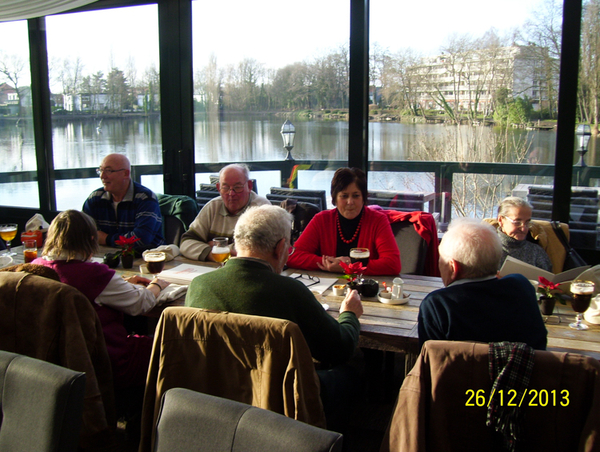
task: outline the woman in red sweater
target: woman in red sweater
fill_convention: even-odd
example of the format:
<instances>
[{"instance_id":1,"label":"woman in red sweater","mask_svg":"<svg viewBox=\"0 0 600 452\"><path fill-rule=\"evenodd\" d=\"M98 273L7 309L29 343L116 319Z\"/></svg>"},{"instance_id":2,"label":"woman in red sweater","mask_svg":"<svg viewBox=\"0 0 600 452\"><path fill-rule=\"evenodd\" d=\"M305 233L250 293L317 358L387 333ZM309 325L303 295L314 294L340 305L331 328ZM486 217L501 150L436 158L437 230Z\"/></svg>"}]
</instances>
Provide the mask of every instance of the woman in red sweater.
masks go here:
<instances>
[{"instance_id":1,"label":"woman in red sweater","mask_svg":"<svg viewBox=\"0 0 600 452\"><path fill-rule=\"evenodd\" d=\"M350 263L349 253L351 248L361 247L370 249L370 258L364 275L398 275L401 269L400 253L387 216L366 206L367 194L367 181L365 173L357 168L340 168L335 172L331 185L332 202L336 208L318 213L310 222L294 245L296 250L289 258L287 265L292 268L307 270L319 270L337 273L343 273L340 262Z\"/></svg>"}]
</instances>

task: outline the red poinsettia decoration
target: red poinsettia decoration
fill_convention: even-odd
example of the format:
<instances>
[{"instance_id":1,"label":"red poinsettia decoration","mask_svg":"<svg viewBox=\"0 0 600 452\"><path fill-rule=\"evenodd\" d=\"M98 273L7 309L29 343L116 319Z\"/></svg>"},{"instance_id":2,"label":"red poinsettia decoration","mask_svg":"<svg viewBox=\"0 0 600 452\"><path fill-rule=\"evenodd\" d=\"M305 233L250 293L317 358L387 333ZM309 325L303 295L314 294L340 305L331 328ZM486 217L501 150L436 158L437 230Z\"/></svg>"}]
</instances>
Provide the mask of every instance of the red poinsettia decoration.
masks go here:
<instances>
[{"instance_id":1,"label":"red poinsettia decoration","mask_svg":"<svg viewBox=\"0 0 600 452\"><path fill-rule=\"evenodd\" d=\"M561 295L563 292L559 287L560 283L553 283L541 276L539 276L538 281L539 281L538 288L538 292L544 296L548 298L553 298L558 301L562 304L566 304Z\"/></svg>"},{"instance_id":2,"label":"red poinsettia decoration","mask_svg":"<svg viewBox=\"0 0 600 452\"><path fill-rule=\"evenodd\" d=\"M134 243L140 240L140 238L134 236L130 237L126 237L120 235L118 240L115 240L115 244L121 247L121 254L124 255L130 254L134 256L135 252L133 246Z\"/></svg>"},{"instance_id":3,"label":"red poinsettia decoration","mask_svg":"<svg viewBox=\"0 0 600 452\"><path fill-rule=\"evenodd\" d=\"M361 262L357 262L349 264L347 264L344 262L340 262L340 265L346 274L343 277L347 279L352 282L356 280L358 275L362 275L366 269Z\"/></svg>"}]
</instances>

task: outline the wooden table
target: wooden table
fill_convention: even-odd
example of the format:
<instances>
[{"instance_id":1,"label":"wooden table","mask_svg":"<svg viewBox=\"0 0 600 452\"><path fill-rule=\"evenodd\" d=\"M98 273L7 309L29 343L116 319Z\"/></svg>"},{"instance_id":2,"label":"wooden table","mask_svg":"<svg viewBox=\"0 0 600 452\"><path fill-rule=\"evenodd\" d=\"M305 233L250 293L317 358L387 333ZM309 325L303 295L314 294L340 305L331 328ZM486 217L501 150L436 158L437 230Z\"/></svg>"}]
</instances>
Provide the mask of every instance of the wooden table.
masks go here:
<instances>
[{"instance_id":1,"label":"wooden table","mask_svg":"<svg viewBox=\"0 0 600 452\"><path fill-rule=\"evenodd\" d=\"M406 353L408 367L420 352L418 341L417 318L420 303L428 293L444 286L440 278L412 275L401 275L404 281L404 291L412 294L407 305L389 305L381 303L374 298L363 300L364 312L360 319L361 327L360 346L366 348ZM556 304L555 315L548 318L546 325L548 332L548 350L578 353L600 359L600 325L587 324L590 328L586 331L579 331L569 328L568 324L573 321L575 314L569 305ZM333 296L331 287L316 298L330 306L329 313L336 319L343 297ZM165 263L165 269L184 263L207 266L217 266L218 264L194 261L179 255L175 260ZM123 275L140 274L138 266L144 262L142 258L135 260L133 270L116 269ZM13 247L17 255L12 257L15 264L23 262L22 247ZM313 275L330 278L336 275L324 272L307 272ZM384 281L390 285L393 277L375 277L380 283ZM107 252L115 250L102 246L97 256L101 257ZM288 269L283 274L299 273L299 270ZM341 284L346 280L340 279Z\"/></svg>"}]
</instances>

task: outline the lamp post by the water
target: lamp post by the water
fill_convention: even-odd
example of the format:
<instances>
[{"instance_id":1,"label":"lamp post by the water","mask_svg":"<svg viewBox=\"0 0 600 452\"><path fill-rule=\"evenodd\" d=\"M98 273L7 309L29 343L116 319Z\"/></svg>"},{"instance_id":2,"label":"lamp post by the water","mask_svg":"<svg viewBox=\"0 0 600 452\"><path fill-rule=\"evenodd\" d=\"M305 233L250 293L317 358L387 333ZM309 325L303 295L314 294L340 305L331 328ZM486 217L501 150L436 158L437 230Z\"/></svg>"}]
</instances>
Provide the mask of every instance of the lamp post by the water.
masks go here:
<instances>
[{"instance_id":1,"label":"lamp post by the water","mask_svg":"<svg viewBox=\"0 0 600 452\"><path fill-rule=\"evenodd\" d=\"M294 144L295 132L295 128L293 124L287 119L283 124L280 132L283 139L284 147L287 151L287 155L285 159L287 161L291 160L292 161L294 160L291 154L292 149Z\"/></svg>"},{"instance_id":2,"label":"lamp post by the water","mask_svg":"<svg viewBox=\"0 0 600 452\"><path fill-rule=\"evenodd\" d=\"M584 157L588 150L588 145L591 135L591 130L590 125L586 124L579 124L576 130L576 134L579 138L579 142L580 148L576 151L580 154L580 159L577 166L584 167L586 166L584 159Z\"/></svg>"}]
</instances>

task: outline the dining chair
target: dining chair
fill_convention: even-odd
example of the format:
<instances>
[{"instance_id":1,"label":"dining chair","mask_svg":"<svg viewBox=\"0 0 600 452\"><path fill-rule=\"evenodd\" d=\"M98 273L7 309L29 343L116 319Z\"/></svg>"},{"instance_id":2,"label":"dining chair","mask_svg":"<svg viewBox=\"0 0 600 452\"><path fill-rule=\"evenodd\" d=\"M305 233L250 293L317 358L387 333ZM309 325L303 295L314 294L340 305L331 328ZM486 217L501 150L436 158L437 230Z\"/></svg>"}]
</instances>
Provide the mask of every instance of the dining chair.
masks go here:
<instances>
[{"instance_id":1,"label":"dining chair","mask_svg":"<svg viewBox=\"0 0 600 452\"><path fill-rule=\"evenodd\" d=\"M229 451L262 452L266 451L275 452L333 452L342 450L343 438L342 434L315 427L274 412L231 400L181 388L171 388L164 393L156 426L156 437L155 452L189 452L201 450L205 452L225 452Z\"/></svg>"},{"instance_id":2,"label":"dining chair","mask_svg":"<svg viewBox=\"0 0 600 452\"><path fill-rule=\"evenodd\" d=\"M153 451L154 427L159 412L162 395L169 389L179 387L233 400L269 410L318 427L326 427L325 418L320 395L320 387L310 350L298 326L294 323L286 320L225 312L218 312L188 307L169 307L164 310L156 327L153 350L148 373L142 416L140 451Z\"/></svg>"},{"instance_id":3,"label":"dining chair","mask_svg":"<svg viewBox=\"0 0 600 452\"><path fill-rule=\"evenodd\" d=\"M402 268L401 272L404 274L412 274L423 275L424 271L428 245L424 238L415 230L414 224L407 220L397 222L390 224L399 249Z\"/></svg>"},{"instance_id":4,"label":"dining chair","mask_svg":"<svg viewBox=\"0 0 600 452\"><path fill-rule=\"evenodd\" d=\"M85 373L75 371L40 360L0 350L0 406L2 410L0 418L0 451L77 452L81 426L86 377Z\"/></svg>"},{"instance_id":5,"label":"dining chair","mask_svg":"<svg viewBox=\"0 0 600 452\"><path fill-rule=\"evenodd\" d=\"M20 271L14 272L0 272L0 349L38 359L86 374L85 393L83 404L83 420L80 437L80 447L86 447L113 444L116 425L115 405L111 366L100 321L94 308L87 298L75 288L52 279Z\"/></svg>"},{"instance_id":6,"label":"dining chair","mask_svg":"<svg viewBox=\"0 0 600 452\"><path fill-rule=\"evenodd\" d=\"M189 226L195 219L199 211L198 205L196 201L188 196L182 195L157 194L160 210L163 217L163 235L167 244L174 244L178 246L182 235L188 230Z\"/></svg>"},{"instance_id":7,"label":"dining chair","mask_svg":"<svg viewBox=\"0 0 600 452\"><path fill-rule=\"evenodd\" d=\"M375 205L374 209L378 209L387 215L400 252L400 257L402 266L401 273L431 276L439 276L439 270L438 265L439 255L438 251L439 243L437 229L437 224L433 215L423 211L414 211L408 212L383 209Z\"/></svg>"},{"instance_id":8,"label":"dining chair","mask_svg":"<svg viewBox=\"0 0 600 452\"><path fill-rule=\"evenodd\" d=\"M270 192L266 197L271 200L274 199L281 201L289 198L294 199L300 202L309 202L316 205L321 210L327 210L327 205L326 194L325 190L297 189L282 187L271 187Z\"/></svg>"},{"instance_id":9,"label":"dining chair","mask_svg":"<svg viewBox=\"0 0 600 452\"><path fill-rule=\"evenodd\" d=\"M499 450L497 433L486 425L488 405L492 392L489 364L489 344L457 341L426 341L415 364L403 381L392 417L381 447L381 452L394 451L410 452L435 450L488 451ZM559 451L575 450L588 452L600 450L600 363L591 357L576 354L535 350L528 388L524 393L504 393L500 410L522 409L523 420L520 424L522 435L516 449L533 452L550 450ZM509 413L505 415L514 416L515 412Z\"/></svg>"}]
</instances>

